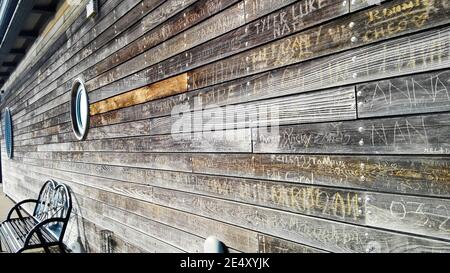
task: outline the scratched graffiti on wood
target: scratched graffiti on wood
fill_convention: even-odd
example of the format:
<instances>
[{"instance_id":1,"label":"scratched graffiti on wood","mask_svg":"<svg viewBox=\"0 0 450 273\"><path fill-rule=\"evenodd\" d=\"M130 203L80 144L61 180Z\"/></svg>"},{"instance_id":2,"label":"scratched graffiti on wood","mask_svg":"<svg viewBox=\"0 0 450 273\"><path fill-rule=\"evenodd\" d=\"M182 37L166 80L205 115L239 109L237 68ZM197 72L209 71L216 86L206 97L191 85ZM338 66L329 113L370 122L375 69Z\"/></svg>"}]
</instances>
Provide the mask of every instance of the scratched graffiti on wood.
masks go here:
<instances>
[{"instance_id":1,"label":"scratched graffiti on wood","mask_svg":"<svg viewBox=\"0 0 450 273\"><path fill-rule=\"evenodd\" d=\"M358 113L359 117L371 117L391 115L397 115L421 113L434 112L450 111L450 71L442 71L438 72L411 76L380 81L357 86L358 102Z\"/></svg>"},{"instance_id":2,"label":"scratched graffiti on wood","mask_svg":"<svg viewBox=\"0 0 450 273\"><path fill-rule=\"evenodd\" d=\"M264 130L254 129L254 151L260 153L266 152L277 153L345 153L376 154L380 153L389 154L439 154L446 155L450 153L450 145L448 136L450 132L450 114L438 114L436 115L410 116L395 118L388 118L342 122L313 124L281 127L278 134Z\"/></svg>"},{"instance_id":3,"label":"scratched graffiti on wood","mask_svg":"<svg viewBox=\"0 0 450 273\"><path fill-rule=\"evenodd\" d=\"M331 0L148 0L100 0L102 12L92 21L81 16L71 25L66 22L47 29L54 37L36 40L33 53L26 55L19 69L5 84L7 91L0 104L2 110L9 106L13 116L15 157L9 161L3 148L1 155L4 190L15 199L35 198L42 183L50 177L70 186L77 201L76 216L85 224L89 251L102 251L100 227L113 231L111 252L141 251L201 252L204 239L214 234L234 252L450 252L450 143L450 79L450 5L444 0L337 1ZM91 111L89 134L84 141L78 141L72 133L69 91L76 76L86 81Z\"/></svg>"}]
</instances>

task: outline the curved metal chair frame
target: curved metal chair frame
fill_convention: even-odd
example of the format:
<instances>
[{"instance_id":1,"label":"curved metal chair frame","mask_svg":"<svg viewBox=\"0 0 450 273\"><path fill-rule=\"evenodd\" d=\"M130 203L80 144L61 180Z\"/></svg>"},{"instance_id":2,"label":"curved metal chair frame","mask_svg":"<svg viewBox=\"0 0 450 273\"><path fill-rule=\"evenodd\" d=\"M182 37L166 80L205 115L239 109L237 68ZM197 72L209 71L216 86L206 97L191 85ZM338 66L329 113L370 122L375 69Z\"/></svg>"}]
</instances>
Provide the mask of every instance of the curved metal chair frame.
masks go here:
<instances>
[{"instance_id":1,"label":"curved metal chair frame","mask_svg":"<svg viewBox=\"0 0 450 273\"><path fill-rule=\"evenodd\" d=\"M50 252L49 247L55 246L59 246L61 251L65 252L63 241L64 236L70 217L72 210L72 200L70 192L66 185L57 183L53 180L48 180L41 189L37 200L31 199L25 200L15 205L10 211L7 217L7 220L0 224L0 237L3 239L1 244L7 247L8 252L21 252L32 249L43 248L46 252ZM22 213L24 210L23 205L35 204L33 215L24 217ZM12 218L14 211L18 216L18 218Z\"/></svg>"}]
</instances>

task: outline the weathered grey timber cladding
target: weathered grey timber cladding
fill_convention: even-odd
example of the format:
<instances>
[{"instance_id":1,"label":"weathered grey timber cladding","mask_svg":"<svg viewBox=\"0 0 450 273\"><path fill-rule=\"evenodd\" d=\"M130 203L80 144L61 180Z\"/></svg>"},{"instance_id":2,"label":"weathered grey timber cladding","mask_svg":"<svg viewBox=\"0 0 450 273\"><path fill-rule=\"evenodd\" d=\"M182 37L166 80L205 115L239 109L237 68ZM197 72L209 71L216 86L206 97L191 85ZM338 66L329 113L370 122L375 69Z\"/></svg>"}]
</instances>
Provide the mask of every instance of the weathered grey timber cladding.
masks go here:
<instances>
[{"instance_id":1,"label":"weathered grey timber cladding","mask_svg":"<svg viewBox=\"0 0 450 273\"><path fill-rule=\"evenodd\" d=\"M8 160L2 135L1 160L5 192L15 200L34 197L44 181L51 178L69 185L76 200L74 218L66 240L70 248L82 236L83 249L92 252L105 251L103 231L110 231L114 252L202 252L204 239L214 234L235 252L450 252L450 6L447 0L390 0L374 6L373 1L299 0L101 0L99 14L90 20L80 15L53 33L52 41L40 55L27 56L3 88L10 91L0 104L1 112L8 107L12 113L14 157ZM77 77L85 81L90 101L90 128L85 141L78 141L72 131L70 111L71 86ZM182 115L192 118L180 125L180 115L173 116L174 109L185 109ZM271 109L270 115L264 115L260 109ZM223 114L219 119L214 114L218 108ZM193 111L200 104L201 114Z\"/></svg>"}]
</instances>

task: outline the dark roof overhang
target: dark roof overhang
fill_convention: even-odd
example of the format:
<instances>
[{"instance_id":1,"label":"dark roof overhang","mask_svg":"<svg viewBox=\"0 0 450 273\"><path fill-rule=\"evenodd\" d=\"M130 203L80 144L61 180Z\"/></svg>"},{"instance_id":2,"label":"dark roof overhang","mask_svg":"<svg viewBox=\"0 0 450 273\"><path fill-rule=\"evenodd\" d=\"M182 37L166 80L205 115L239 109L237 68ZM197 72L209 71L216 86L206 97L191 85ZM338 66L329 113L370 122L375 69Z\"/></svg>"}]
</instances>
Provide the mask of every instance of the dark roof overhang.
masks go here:
<instances>
[{"instance_id":1,"label":"dark roof overhang","mask_svg":"<svg viewBox=\"0 0 450 273\"><path fill-rule=\"evenodd\" d=\"M6 81L25 55L48 21L56 11L60 0L0 0L0 86L3 86Z\"/></svg>"}]
</instances>

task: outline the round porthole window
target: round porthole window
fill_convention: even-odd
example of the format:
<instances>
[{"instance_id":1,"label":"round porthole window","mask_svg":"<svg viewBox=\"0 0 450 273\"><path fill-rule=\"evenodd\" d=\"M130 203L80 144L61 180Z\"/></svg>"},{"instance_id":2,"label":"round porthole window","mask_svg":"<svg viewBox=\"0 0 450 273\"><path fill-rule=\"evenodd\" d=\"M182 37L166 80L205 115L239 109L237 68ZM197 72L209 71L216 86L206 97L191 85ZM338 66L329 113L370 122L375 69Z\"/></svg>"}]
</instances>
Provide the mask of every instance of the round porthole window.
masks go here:
<instances>
[{"instance_id":1,"label":"round porthole window","mask_svg":"<svg viewBox=\"0 0 450 273\"><path fill-rule=\"evenodd\" d=\"M10 110L6 107L4 114L4 119L3 117L4 123L4 136L7 153L8 156L11 160L13 156L13 138L12 119Z\"/></svg>"},{"instance_id":2,"label":"round porthole window","mask_svg":"<svg viewBox=\"0 0 450 273\"><path fill-rule=\"evenodd\" d=\"M85 88L83 81L78 78L74 83L72 88L71 97L71 117L73 130L78 140L84 140L87 134L88 129L89 125L89 102L88 95Z\"/></svg>"}]
</instances>

